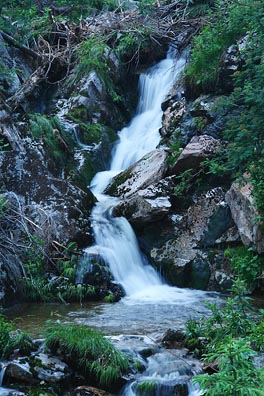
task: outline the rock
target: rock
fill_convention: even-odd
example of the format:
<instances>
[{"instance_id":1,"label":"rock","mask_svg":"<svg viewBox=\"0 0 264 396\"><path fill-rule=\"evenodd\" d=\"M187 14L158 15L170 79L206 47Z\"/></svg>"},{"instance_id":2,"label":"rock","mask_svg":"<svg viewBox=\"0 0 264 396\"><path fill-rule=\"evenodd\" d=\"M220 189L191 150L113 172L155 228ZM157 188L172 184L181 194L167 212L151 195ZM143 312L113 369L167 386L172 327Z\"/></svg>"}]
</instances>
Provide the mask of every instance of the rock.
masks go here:
<instances>
[{"instance_id":1,"label":"rock","mask_svg":"<svg viewBox=\"0 0 264 396\"><path fill-rule=\"evenodd\" d=\"M233 83L233 78L234 73L240 71L244 62L243 51L247 44L248 38L245 36L235 44L230 46L222 56L221 68L219 77L219 81L218 85L221 90L225 92L231 92L234 86Z\"/></svg>"},{"instance_id":2,"label":"rock","mask_svg":"<svg viewBox=\"0 0 264 396\"><path fill-rule=\"evenodd\" d=\"M135 359L141 357L145 359L150 356L158 352L160 348L152 339L147 336L137 335L120 335L118 336L111 336L110 338L112 343L120 350L124 353L130 356L134 356Z\"/></svg>"},{"instance_id":3,"label":"rock","mask_svg":"<svg viewBox=\"0 0 264 396\"><path fill-rule=\"evenodd\" d=\"M252 186L249 180L249 175L244 175L246 182L242 186L237 182L232 184L231 188L226 194L226 200L230 208L233 219L238 229L239 234L242 241L245 246L254 246L259 254L264 253L264 240L263 225L259 219L259 214L257 210L254 205L254 201L252 191Z\"/></svg>"},{"instance_id":4,"label":"rock","mask_svg":"<svg viewBox=\"0 0 264 396\"><path fill-rule=\"evenodd\" d=\"M36 381L33 377L28 361L25 362L25 358L19 358L7 364L5 374L5 379L14 380L18 381L23 383L32 384L36 383Z\"/></svg>"},{"instance_id":5,"label":"rock","mask_svg":"<svg viewBox=\"0 0 264 396\"><path fill-rule=\"evenodd\" d=\"M176 162L169 171L169 173L174 175L178 175L189 169L197 170L204 159L214 157L217 152L221 146L221 141L210 136L206 135L202 135L200 136L194 136L191 140L183 150L178 158Z\"/></svg>"},{"instance_id":6,"label":"rock","mask_svg":"<svg viewBox=\"0 0 264 396\"><path fill-rule=\"evenodd\" d=\"M96 298L102 299L106 298L106 299L110 298L110 302L114 302L120 300L124 295L124 291L122 287L118 284L115 281L107 263L104 261L96 247L97 246L91 246L86 249L82 258L79 263L76 273L76 283L81 284L91 285L95 287L95 292Z\"/></svg>"},{"instance_id":7,"label":"rock","mask_svg":"<svg viewBox=\"0 0 264 396\"><path fill-rule=\"evenodd\" d=\"M0 395L3 396L28 396L28 393L26 393L13 389L6 388L0 387Z\"/></svg>"},{"instance_id":8,"label":"rock","mask_svg":"<svg viewBox=\"0 0 264 396\"><path fill-rule=\"evenodd\" d=\"M176 101L172 103L169 107L167 107L163 114L162 124L162 128L160 130L161 135L164 136L170 136L181 121L186 109L185 99L181 99L180 101Z\"/></svg>"},{"instance_id":9,"label":"rock","mask_svg":"<svg viewBox=\"0 0 264 396\"><path fill-rule=\"evenodd\" d=\"M63 362L57 358L48 356L48 354L40 353L34 356L34 371L37 378L51 384L56 384L65 382L69 380L71 376L71 372L67 364Z\"/></svg>"},{"instance_id":10,"label":"rock","mask_svg":"<svg viewBox=\"0 0 264 396\"><path fill-rule=\"evenodd\" d=\"M114 177L112 181L106 189L105 192L111 195L123 198L127 198L131 196L139 190L145 189L152 184L161 180L165 173L167 169L167 155L166 151L162 149L158 149L151 152L147 154L140 160L121 173Z\"/></svg>"},{"instance_id":11,"label":"rock","mask_svg":"<svg viewBox=\"0 0 264 396\"><path fill-rule=\"evenodd\" d=\"M153 222L162 219L169 211L171 207L171 203L167 197L162 197L151 199L146 198L140 195L142 191L141 189L139 192L134 194L132 197L125 200L119 204L114 208L114 215L126 217L131 224L134 224L139 226L144 224Z\"/></svg>"},{"instance_id":12,"label":"rock","mask_svg":"<svg viewBox=\"0 0 264 396\"><path fill-rule=\"evenodd\" d=\"M225 200L225 193L222 188L215 188L200 196L193 205L190 206L183 216L171 216L169 222L164 221L156 223L151 231L151 228L146 229L148 240L144 235L143 244L141 236L140 241L145 252L149 257L151 262L156 266L167 281L176 286L185 287L193 287L206 290L210 283L210 279L214 270L210 257L211 254L207 247L217 248L217 240L234 226L228 206ZM153 232L156 232L153 237Z\"/></svg>"},{"instance_id":13,"label":"rock","mask_svg":"<svg viewBox=\"0 0 264 396\"><path fill-rule=\"evenodd\" d=\"M218 290L224 291L229 290L231 289L233 282L233 280L229 275L222 271L216 271L214 276L215 280L219 287L218 286Z\"/></svg>"},{"instance_id":14,"label":"rock","mask_svg":"<svg viewBox=\"0 0 264 396\"><path fill-rule=\"evenodd\" d=\"M90 386L80 386L78 387L72 391L70 393L71 396L112 396L112 394L104 390L100 389Z\"/></svg>"},{"instance_id":15,"label":"rock","mask_svg":"<svg viewBox=\"0 0 264 396\"><path fill-rule=\"evenodd\" d=\"M167 348L170 347L174 346L175 348L175 343L177 346L181 345L182 347L186 336L185 332L181 330L168 329L163 335L163 336L161 340L162 344L166 346Z\"/></svg>"},{"instance_id":16,"label":"rock","mask_svg":"<svg viewBox=\"0 0 264 396\"><path fill-rule=\"evenodd\" d=\"M81 246L87 246L91 239L89 232L89 225L88 214L95 201L92 193L88 190L84 191L72 185L69 180L60 179L52 175L47 169L45 163L45 159L39 148L33 145L25 148L25 152L15 153L13 151L2 153L0 157L0 167L1 171L0 182L2 192L10 191L14 191L20 209L25 217L29 218L32 225L39 238L43 239L47 246L54 240L62 244L66 244L70 241L74 240Z\"/></svg>"}]
</instances>

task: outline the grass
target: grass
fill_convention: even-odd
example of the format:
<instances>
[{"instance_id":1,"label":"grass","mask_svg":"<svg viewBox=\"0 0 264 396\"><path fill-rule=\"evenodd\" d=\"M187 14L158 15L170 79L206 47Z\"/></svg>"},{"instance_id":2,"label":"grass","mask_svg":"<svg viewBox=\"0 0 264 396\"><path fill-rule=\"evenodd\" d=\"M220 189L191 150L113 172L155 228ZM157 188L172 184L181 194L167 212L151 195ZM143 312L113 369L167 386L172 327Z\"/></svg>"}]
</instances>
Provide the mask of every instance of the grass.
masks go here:
<instances>
[{"instance_id":1,"label":"grass","mask_svg":"<svg viewBox=\"0 0 264 396\"><path fill-rule=\"evenodd\" d=\"M121 376L129 370L128 358L119 351L99 332L91 329L85 326L69 325L56 324L47 328L45 345L54 353L58 352L67 357L71 366L85 375L91 382L95 381L96 385L108 388L116 383Z\"/></svg>"}]
</instances>

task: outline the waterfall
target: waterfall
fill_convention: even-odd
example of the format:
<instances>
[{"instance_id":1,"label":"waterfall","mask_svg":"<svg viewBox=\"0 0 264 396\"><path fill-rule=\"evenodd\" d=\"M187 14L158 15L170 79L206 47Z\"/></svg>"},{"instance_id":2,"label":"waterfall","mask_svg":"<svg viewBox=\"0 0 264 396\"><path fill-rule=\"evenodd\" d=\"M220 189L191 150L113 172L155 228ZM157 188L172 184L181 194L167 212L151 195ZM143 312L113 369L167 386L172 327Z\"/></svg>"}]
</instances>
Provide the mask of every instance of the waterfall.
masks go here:
<instances>
[{"instance_id":1,"label":"waterfall","mask_svg":"<svg viewBox=\"0 0 264 396\"><path fill-rule=\"evenodd\" d=\"M86 249L87 256L96 249L108 264L115 279L124 289L127 296L132 297L139 301L151 301L155 300L172 301L173 297L179 301L193 300L193 295L187 296L183 289L174 288L164 285L158 274L146 261L142 255L132 228L126 219L122 217L114 218L112 214L112 208L120 201L116 198L110 197L102 193L113 177L140 159L147 153L156 148L160 140L159 130L162 124L162 113L161 104L184 68L186 60L184 56L175 59L174 53L170 50L166 58L140 76L139 85L140 96L136 113L130 124L119 132L119 141L114 150L110 170L97 173L91 183L91 189L99 201L92 212L91 219L96 245Z\"/></svg>"}]
</instances>

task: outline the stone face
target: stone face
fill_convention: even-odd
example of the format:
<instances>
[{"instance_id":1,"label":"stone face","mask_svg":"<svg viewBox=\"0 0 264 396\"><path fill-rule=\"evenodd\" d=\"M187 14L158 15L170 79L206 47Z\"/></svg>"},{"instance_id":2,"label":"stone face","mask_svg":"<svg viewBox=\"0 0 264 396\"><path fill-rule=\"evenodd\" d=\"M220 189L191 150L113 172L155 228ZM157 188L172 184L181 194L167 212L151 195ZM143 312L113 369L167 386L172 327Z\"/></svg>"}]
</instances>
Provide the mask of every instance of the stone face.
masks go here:
<instances>
[{"instance_id":1,"label":"stone face","mask_svg":"<svg viewBox=\"0 0 264 396\"><path fill-rule=\"evenodd\" d=\"M108 194L122 198L126 198L130 197L139 190L145 189L152 184L161 180L165 173L167 169L167 154L165 150L159 149L151 152L147 154L140 160L123 172L114 177L112 181L105 191Z\"/></svg>"},{"instance_id":2,"label":"stone face","mask_svg":"<svg viewBox=\"0 0 264 396\"><path fill-rule=\"evenodd\" d=\"M244 245L247 246L254 246L259 254L264 253L264 242L263 225L258 219L259 214L256 209L254 205L252 190L252 186L249 180L242 186L239 185L239 183L233 183L230 189L226 194L226 200L230 208L233 219L238 229L239 234ZM247 180L250 175L246 175Z\"/></svg>"},{"instance_id":3,"label":"stone face","mask_svg":"<svg viewBox=\"0 0 264 396\"><path fill-rule=\"evenodd\" d=\"M48 383L54 384L63 382L68 381L71 375L71 372L67 364L63 362L59 359L54 357L51 357L44 353L40 353L34 356L35 363L34 368L35 374L39 380L43 380Z\"/></svg>"},{"instance_id":4,"label":"stone face","mask_svg":"<svg viewBox=\"0 0 264 396\"><path fill-rule=\"evenodd\" d=\"M14 380L14 379L23 382L23 383L32 384L36 382L33 377L33 375L30 369L30 366L28 362L24 363L21 362L21 358L13 361L7 365L5 373L5 377Z\"/></svg>"},{"instance_id":5,"label":"stone face","mask_svg":"<svg viewBox=\"0 0 264 396\"><path fill-rule=\"evenodd\" d=\"M174 285L184 287L193 287L204 289L208 287L210 279L212 275L212 268L211 263L208 257L208 248L216 248L219 240L226 232L234 226L229 209L225 200L225 193L222 188L215 188L200 196L193 205L192 204L182 216L171 216L168 224L164 221L153 225L153 230L148 229L148 240L140 240L143 248L150 258L150 260L158 268L168 281ZM157 235L151 241L151 234L157 231Z\"/></svg>"},{"instance_id":6,"label":"stone face","mask_svg":"<svg viewBox=\"0 0 264 396\"><path fill-rule=\"evenodd\" d=\"M47 238L56 240L61 243L66 243L70 240L80 241L80 245L87 245L90 240L89 231L89 222L87 218L94 201L92 193L88 191L84 191L74 186L67 180L60 179L53 176L47 169L45 165L45 160L40 150L33 146L28 148L23 152L18 153L8 152L3 153L0 157L0 167L1 171L0 182L2 192L15 190L15 194L23 210L24 214L36 224L35 230L38 236L44 239L48 244Z\"/></svg>"},{"instance_id":7,"label":"stone face","mask_svg":"<svg viewBox=\"0 0 264 396\"><path fill-rule=\"evenodd\" d=\"M174 166L170 170L170 174L178 175L189 169L199 170L198 169L202 161L207 158L212 158L221 147L221 141L210 136L206 135L199 136L194 136L191 140L183 150L177 160Z\"/></svg>"}]
</instances>

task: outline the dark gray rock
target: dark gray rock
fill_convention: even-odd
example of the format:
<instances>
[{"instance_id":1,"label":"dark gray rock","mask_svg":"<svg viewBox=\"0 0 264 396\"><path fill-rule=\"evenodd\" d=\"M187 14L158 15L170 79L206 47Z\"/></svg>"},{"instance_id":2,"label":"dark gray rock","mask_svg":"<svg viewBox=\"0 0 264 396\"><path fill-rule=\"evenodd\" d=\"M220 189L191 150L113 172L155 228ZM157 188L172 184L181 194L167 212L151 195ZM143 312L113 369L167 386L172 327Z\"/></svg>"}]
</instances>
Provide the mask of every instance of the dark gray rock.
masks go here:
<instances>
[{"instance_id":1,"label":"dark gray rock","mask_svg":"<svg viewBox=\"0 0 264 396\"><path fill-rule=\"evenodd\" d=\"M43 353L40 353L34 356L34 361L33 365L34 375L38 380L43 381L49 384L59 384L67 382L70 378L72 373L67 364L63 362L59 359L48 355Z\"/></svg>"},{"instance_id":2,"label":"dark gray rock","mask_svg":"<svg viewBox=\"0 0 264 396\"><path fill-rule=\"evenodd\" d=\"M31 371L31 369L28 360L25 362L25 359L21 358L18 359L13 361L7 364L5 374L5 379L14 380L24 383L29 384L35 384L36 382Z\"/></svg>"},{"instance_id":3,"label":"dark gray rock","mask_svg":"<svg viewBox=\"0 0 264 396\"><path fill-rule=\"evenodd\" d=\"M218 249L218 239L227 234L227 231L234 226L229 209L225 200L225 192L220 188L215 188L200 196L193 205L191 205L183 215L172 215L169 220L155 223L152 227L147 227L144 232L140 234L140 242L143 249L151 261L171 284L182 287L192 287L200 289L206 289L210 286L212 277L216 269L208 247ZM223 258L220 259L222 263Z\"/></svg>"}]
</instances>

